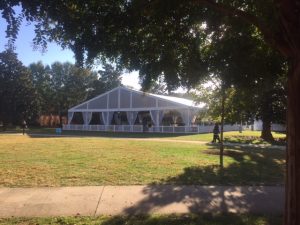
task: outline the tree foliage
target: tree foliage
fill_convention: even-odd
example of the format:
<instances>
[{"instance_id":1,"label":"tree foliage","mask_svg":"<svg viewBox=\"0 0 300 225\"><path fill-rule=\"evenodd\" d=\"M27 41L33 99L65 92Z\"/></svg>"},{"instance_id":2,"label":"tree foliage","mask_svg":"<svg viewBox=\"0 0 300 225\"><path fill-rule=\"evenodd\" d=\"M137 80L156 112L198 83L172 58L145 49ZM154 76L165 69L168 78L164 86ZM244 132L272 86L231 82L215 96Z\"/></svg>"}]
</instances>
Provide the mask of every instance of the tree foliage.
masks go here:
<instances>
[{"instance_id":1,"label":"tree foliage","mask_svg":"<svg viewBox=\"0 0 300 225\"><path fill-rule=\"evenodd\" d=\"M164 78L165 77L161 76L155 81L151 81L153 82L149 85L149 87L148 91L151 93L155 94L164 95L170 94L170 91L168 89L168 85L164 82Z\"/></svg>"},{"instance_id":2,"label":"tree foliage","mask_svg":"<svg viewBox=\"0 0 300 225\"><path fill-rule=\"evenodd\" d=\"M13 52L12 48L0 53L0 120L5 126L9 124L21 124L22 120L33 121L38 112L39 107L38 103L36 99L37 94L34 88L28 69L17 59L17 55Z\"/></svg>"},{"instance_id":3,"label":"tree foliage","mask_svg":"<svg viewBox=\"0 0 300 225\"><path fill-rule=\"evenodd\" d=\"M97 78L92 80L88 91L88 95L87 99L89 99L96 96L106 92L121 85L121 71L118 69L113 67L111 64L105 63L99 73L100 76ZM96 74L93 75L96 76Z\"/></svg>"},{"instance_id":4,"label":"tree foliage","mask_svg":"<svg viewBox=\"0 0 300 225\"><path fill-rule=\"evenodd\" d=\"M225 103L225 123L229 123L244 122L253 123L253 120L263 120L263 117L267 117L272 123L285 123L286 103L286 92L283 86L285 82L279 79L272 88L273 89L265 90L266 84L262 83L255 88L244 88L232 86L226 88L225 93L226 100ZM207 81L207 83L202 83L198 85L193 93L194 99L198 102L203 102L209 107L205 114L205 120L212 121L216 121L220 122L222 93L221 90L221 81L211 77Z\"/></svg>"},{"instance_id":5,"label":"tree foliage","mask_svg":"<svg viewBox=\"0 0 300 225\"><path fill-rule=\"evenodd\" d=\"M0 102L1 104L0 121L6 124L10 123L15 124L20 124L21 120L25 119L30 123L36 123L39 115L48 114L65 115L69 108L97 95L105 92L121 84L121 73L108 64L105 65L103 70L100 71L100 78L96 72L89 69L84 69L68 62L64 63L56 62L51 65L45 65L41 62L33 63L27 68L17 59L17 55L10 48L0 54Z\"/></svg>"},{"instance_id":6,"label":"tree foliage","mask_svg":"<svg viewBox=\"0 0 300 225\"><path fill-rule=\"evenodd\" d=\"M79 68L70 63L64 63L56 62L51 65L51 82L50 87L52 96L52 103L53 111L58 114L66 113L69 108L85 100L87 96L87 91L89 82L92 76L90 70Z\"/></svg>"},{"instance_id":7,"label":"tree foliage","mask_svg":"<svg viewBox=\"0 0 300 225\"><path fill-rule=\"evenodd\" d=\"M202 84L198 85L193 93L194 98L197 102L201 102L205 103L207 107L207 111L202 115L204 121L216 122L220 123L221 119L222 96L222 92L221 81L211 77L206 84ZM228 87L225 91L225 101L224 122L228 124L228 123L245 122L253 120L253 112L250 106L251 103L254 105L253 101L251 101L252 96L247 95L243 93L238 93L238 90L233 87ZM214 82L210 82L213 78Z\"/></svg>"},{"instance_id":8,"label":"tree foliage","mask_svg":"<svg viewBox=\"0 0 300 225\"><path fill-rule=\"evenodd\" d=\"M73 106L87 99L89 89L90 89L92 84L97 78L96 73L88 69L79 68L73 64L67 62L65 63L55 62L50 66L44 65L40 62L29 64L29 68L34 87L37 93L37 100L40 106L39 114L48 114L65 115L68 109Z\"/></svg>"},{"instance_id":9,"label":"tree foliage","mask_svg":"<svg viewBox=\"0 0 300 225\"><path fill-rule=\"evenodd\" d=\"M51 112L51 104L52 100L51 91L51 69L49 66L45 66L42 62L36 62L38 63L34 63L30 64L28 68L30 72L32 82L35 89L37 93L37 97L36 101L37 101L40 107L39 114L46 114L50 112Z\"/></svg>"},{"instance_id":10,"label":"tree foliage","mask_svg":"<svg viewBox=\"0 0 300 225\"><path fill-rule=\"evenodd\" d=\"M271 122L283 122L285 117L286 104L285 79L281 79L285 76L287 70L285 59L279 54L263 42L262 38L252 26L241 24L241 21L233 21L228 25L223 25L222 30L213 33L210 38L218 41L209 43L206 47L209 66L209 72L220 79L227 90L233 90L231 98L227 99L226 106L231 108L230 112L225 113L228 121L229 117L238 121L244 121L256 119L261 119L263 123L262 137L267 140L272 140L271 127ZM220 104L215 104L216 108L220 108ZM221 93L215 92L216 98ZM214 110L219 113L220 116L220 110Z\"/></svg>"}]
</instances>

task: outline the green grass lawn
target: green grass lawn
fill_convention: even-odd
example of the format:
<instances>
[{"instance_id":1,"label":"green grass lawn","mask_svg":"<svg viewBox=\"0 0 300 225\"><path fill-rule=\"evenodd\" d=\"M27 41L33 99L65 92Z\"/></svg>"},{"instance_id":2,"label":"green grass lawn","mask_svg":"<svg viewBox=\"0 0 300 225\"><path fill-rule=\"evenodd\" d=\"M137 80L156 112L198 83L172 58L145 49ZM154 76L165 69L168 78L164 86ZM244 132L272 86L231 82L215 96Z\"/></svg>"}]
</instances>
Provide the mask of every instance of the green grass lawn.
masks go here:
<instances>
[{"instance_id":1,"label":"green grass lawn","mask_svg":"<svg viewBox=\"0 0 300 225\"><path fill-rule=\"evenodd\" d=\"M222 215L213 215L205 214L203 215L178 215L160 216L156 215L152 216L144 216L124 217L120 216L110 217L63 217L41 218L20 218L0 219L0 225L15 225L17 224L24 225L87 225L85 224L94 225L118 225L122 224L131 225L278 225L282 224L282 216L276 215L236 215L232 214Z\"/></svg>"},{"instance_id":2,"label":"green grass lawn","mask_svg":"<svg viewBox=\"0 0 300 225\"><path fill-rule=\"evenodd\" d=\"M272 133L274 140L272 143L269 143L260 138L261 132L257 131L243 131L242 133L236 132L225 132L224 135L224 140L227 142L239 143L246 144L266 144L285 145L286 143L286 134L281 132L272 132Z\"/></svg>"},{"instance_id":3,"label":"green grass lawn","mask_svg":"<svg viewBox=\"0 0 300 225\"><path fill-rule=\"evenodd\" d=\"M67 186L86 185L121 185L157 183L180 184L212 184L245 185L259 184L266 185L283 184L284 166L284 150L237 147L226 147L224 162L225 166L222 177L218 168L219 158L217 146L186 143L146 141L140 140L102 138L92 137L50 137L40 138L36 137L0 134L0 186L7 187Z\"/></svg>"},{"instance_id":4,"label":"green grass lawn","mask_svg":"<svg viewBox=\"0 0 300 225\"><path fill-rule=\"evenodd\" d=\"M81 131L63 131L63 134L68 135L89 136L119 138L159 138L181 140L200 141L211 142L213 135L212 133L196 134L189 134L155 133L133 133L121 132L117 133L109 132L103 132ZM241 134L237 131L232 131L230 132L224 132L224 140L227 142L239 143L248 144L277 144L284 145L285 143L286 134L278 132L272 132L275 142L273 143L268 143L260 138L261 132L259 131L243 131ZM50 134L55 134L55 128L30 128L25 132L29 133ZM12 132L21 132L21 129L17 129L9 130Z\"/></svg>"}]
</instances>

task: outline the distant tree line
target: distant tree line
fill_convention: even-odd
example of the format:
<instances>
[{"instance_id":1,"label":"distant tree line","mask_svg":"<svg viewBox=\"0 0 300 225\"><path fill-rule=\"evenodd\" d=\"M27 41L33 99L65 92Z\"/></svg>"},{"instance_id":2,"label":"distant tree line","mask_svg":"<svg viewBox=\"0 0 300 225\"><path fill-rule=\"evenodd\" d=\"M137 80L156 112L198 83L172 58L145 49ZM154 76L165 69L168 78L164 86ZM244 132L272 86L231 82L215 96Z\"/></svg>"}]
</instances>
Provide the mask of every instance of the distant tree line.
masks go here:
<instances>
[{"instance_id":1,"label":"distant tree line","mask_svg":"<svg viewBox=\"0 0 300 225\"><path fill-rule=\"evenodd\" d=\"M81 102L94 97L115 87L121 85L121 72L109 64L104 64L102 69L96 72L90 69L82 68L68 62L64 63L56 62L51 65L45 65L41 62L33 63L26 67L18 60L17 55L12 49L8 49L0 53L0 122L4 129L9 125L20 125L24 119L30 124L37 124L38 118L42 115L54 114L59 116L61 121L62 116L66 115L69 108Z\"/></svg>"}]
</instances>

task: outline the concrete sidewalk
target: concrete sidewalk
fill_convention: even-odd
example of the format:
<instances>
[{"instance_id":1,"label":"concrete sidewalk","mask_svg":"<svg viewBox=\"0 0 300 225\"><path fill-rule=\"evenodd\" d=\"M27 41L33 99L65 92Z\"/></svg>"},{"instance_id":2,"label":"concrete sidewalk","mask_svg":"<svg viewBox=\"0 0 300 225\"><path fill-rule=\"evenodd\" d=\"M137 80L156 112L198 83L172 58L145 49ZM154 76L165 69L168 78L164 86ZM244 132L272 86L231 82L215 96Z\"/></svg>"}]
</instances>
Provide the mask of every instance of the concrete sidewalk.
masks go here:
<instances>
[{"instance_id":1,"label":"concrete sidewalk","mask_svg":"<svg viewBox=\"0 0 300 225\"><path fill-rule=\"evenodd\" d=\"M159 214L182 213L224 212L239 213L282 213L284 204L284 188L280 186L278 187L264 186L260 187L236 186L183 186L161 185L150 185L146 186L99 186L77 187L37 188L0 188L0 217L9 217L13 216L17 217L56 216L69 216L80 215L85 216L106 215L129 214L140 214L155 213Z\"/></svg>"}]
</instances>

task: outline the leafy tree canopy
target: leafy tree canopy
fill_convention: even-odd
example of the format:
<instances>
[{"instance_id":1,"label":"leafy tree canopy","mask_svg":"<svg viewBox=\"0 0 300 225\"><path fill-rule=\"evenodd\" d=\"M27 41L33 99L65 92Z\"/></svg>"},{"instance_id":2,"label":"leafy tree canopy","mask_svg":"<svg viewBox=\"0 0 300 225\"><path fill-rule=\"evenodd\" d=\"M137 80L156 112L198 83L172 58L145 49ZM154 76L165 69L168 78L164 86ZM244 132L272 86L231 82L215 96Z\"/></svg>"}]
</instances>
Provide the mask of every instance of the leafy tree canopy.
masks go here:
<instances>
[{"instance_id":1,"label":"leafy tree canopy","mask_svg":"<svg viewBox=\"0 0 300 225\"><path fill-rule=\"evenodd\" d=\"M92 72L88 69L83 69L76 66L70 63L64 63L56 62L51 65L50 77L51 77L50 87L52 95L52 102L51 100L53 111L58 114L65 113L70 107L75 105L85 100L87 96L87 92L90 82L96 79L96 74Z\"/></svg>"},{"instance_id":2,"label":"leafy tree canopy","mask_svg":"<svg viewBox=\"0 0 300 225\"><path fill-rule=\"evenodd\" d=\"M37 94L33 86L28 69L17 59L17 55L13 52L12 48L0 53L0 120L5 126L8 124L20 124L24 119L28 122L33 122L37 113L38 113L39 107L38 103L36 99Z\"/></svg>"},{"instance_id":3,"label":"leafy tree canopy","mask_svg":"<svg viewBox=\"0 0 300 225\"><path fill-rule=\"evenodd\" d=\"M41 108L38 114L47 114L52 113L61 115L66 113L66 112L70 107L80 103L86 99L89 91L94 81L97 80L97 74L94 72L88 69L79 68L73 64L67 62L65 63L55 62L50 66L44 65L40 62L36 63L29 64L29 69L34 87L37 93L37 100Z\"/></svg>"},{"instance_id":4,"label":"leafy tree canopy","mask_svg":"<svg viewBox=\"0 0 300 225\"><path fill-rule=\"evenodd\" d=\"M206 74L208 62L205 60L206 50L205 46L209 43L217 43L234 30L244 37L256 35L265 40L273 47L276 42L283 46L285 41L278 22L280 16L278 11L280 7L271 1L246 1L241 0L216 2L209 0L196 1L192 0L186 1L173 0L159 1L134 0L128 1L124 0L110 1L106 0L98 1L40 1L34 0L28 1L21 1L24 16L30 21L37 21L37 35L35 39L36 44L46 45L47 40L53 40L65 47L71 48L75 52L78 63L83 63L85 58L87 63L96 58L104 60L111 59L119 65L131 70L139 70L146 86L163 73L169 86L175 88L182 84L186 86L194 84L202 75ZM14 38L14 24L18 24L17 16L13 16L13 5L17 5L20 1L6 1L2 5L3 15L10 23L6 33ZM243 27L251 26L251 30L244 32ZM230 49L236 44L231 42Z\"/></svg>"}]
</instances>

